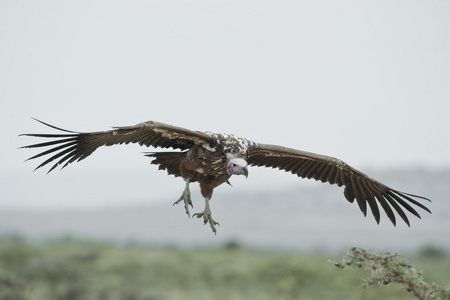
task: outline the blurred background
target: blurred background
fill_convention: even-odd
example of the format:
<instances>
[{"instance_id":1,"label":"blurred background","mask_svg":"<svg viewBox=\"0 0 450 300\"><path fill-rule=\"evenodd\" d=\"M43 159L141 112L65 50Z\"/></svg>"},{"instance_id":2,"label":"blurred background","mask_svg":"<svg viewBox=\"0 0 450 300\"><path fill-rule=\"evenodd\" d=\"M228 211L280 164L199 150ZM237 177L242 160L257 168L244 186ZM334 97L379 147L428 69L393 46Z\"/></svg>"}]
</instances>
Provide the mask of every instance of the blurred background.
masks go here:
<instances>
[{"instance_id":1,"label":"blurred background","mask_svg":"<svg viewBox=\"0 0 450 300\"><path fill-rule=\"evenodd\" d=\"M0 1L0 134L2 138L0 168L0 235L17 234L34 241L67 235L119 242L142 242L159 245L213 246L232 240L252 247L310 252L342 251L353 245L377 250L410 252L429 244L450 250L450 204L448 200L450 176L449 114L450 110L450 3L445 1L168 1L11 1ZM185 183L158 170L141 152L154 150L132 145L99 149L88 159L47 175L44 169L32 172L39 162L25 160L38 152L19 147L40 141L18 134L55 132L30 118L37 118L56 126L75 131L96 131L154 120L197 130L232 133L258 142L276 144L340 158L352 166L398 190L429 197L434 202L426 204L434 214L421 212L422 221L411 216L411 229L401 222L394 228L384 214L378 226L371 216L364 218L356 205L345 201L342 188L305 180L278 170L251 168L249 178L231 178L232 187L224 185L216 189L211 205L214 217L221 225L216 236L198 219L188 219L182 206L171 206L181 194ZM204 203L197 186L192 185L194 212L203 210Z\"/></svg>"}]
</instances>

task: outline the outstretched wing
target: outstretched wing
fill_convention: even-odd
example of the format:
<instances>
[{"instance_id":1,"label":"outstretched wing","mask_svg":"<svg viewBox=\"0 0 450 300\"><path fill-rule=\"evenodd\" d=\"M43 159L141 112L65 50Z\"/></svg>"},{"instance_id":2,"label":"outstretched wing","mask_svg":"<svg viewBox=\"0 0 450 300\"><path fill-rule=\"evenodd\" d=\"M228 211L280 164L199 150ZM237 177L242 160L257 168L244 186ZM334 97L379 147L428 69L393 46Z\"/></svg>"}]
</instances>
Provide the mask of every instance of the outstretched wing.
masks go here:
<instances>
[{"instance_id":1,"label":"outstretched wing","mask_svg":"<svg viewBox=\"0 0 450 300\"><path fill-rule=\"evenodd\" d=\"M248 155L247 161L250 165L276 168L290 172L300 177L305 178L318 180L340 186L345 185L344 194L347 200L352 203L356 200L362 212L366 217L368 204L378 224L380 220L380 215L377 202L384 210L391 221L395 226L396 220L392 207L409 226L409 221L402 207L411 213L420 218L420 216L410 203L415 205L431 213L429 209L413 198L418 198L430 201L426 198L401 192L393 189L373 179L336 158L326 156L279 146L263 144L258 144Z\"/></svg>"},{"instance_id":2,"label":"outstretched wing","mask_svg":"<svg viewBox=\"0 0 450 300\"><path fill-rule=\"evenodd\" d=\"M171 148L184 150L189 148L196 144L200 144L206 147L210 144L211 140L210 136L204 133L190 130L162 123L151 121L140 123L134 126L124 127L116 127L112 130L107 131L83 133L71 131L59 128L37 120L39 122L64 133L56 134L22 134L22 136L28 136L53 139L46 142L25 146L21 148L32 148L51 147L51 148L36 155L28 159L28 160L50 155L44 162L39 165L36 169L40 168L54 161L57 161L48 172L60 165L64 168L70 163L84 159L90 155L99 147L120 144L137 143L141 145L166 148Z\"/></svg>"}]
</instances>

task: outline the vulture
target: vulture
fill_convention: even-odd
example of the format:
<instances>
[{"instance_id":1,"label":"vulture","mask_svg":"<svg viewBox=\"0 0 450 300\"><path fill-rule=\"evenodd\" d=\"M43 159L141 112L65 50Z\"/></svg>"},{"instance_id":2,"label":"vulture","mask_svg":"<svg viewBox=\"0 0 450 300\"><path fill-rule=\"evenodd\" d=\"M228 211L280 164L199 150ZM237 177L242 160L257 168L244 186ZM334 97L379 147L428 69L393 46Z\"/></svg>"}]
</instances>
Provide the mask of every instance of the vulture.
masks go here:
<instances>
[{"instance_id":1,"label":"vulture","mask_svg":"<svg viewBox=\"0 0 450 300\"><path fill-rule=\"evenodd\" d=\"M20 135L48 139L44 142L25 146L20 148L44 148L47 149L29 158L28 160L45 157L45 161L38 165L35 170L52 163L48 173L60 165L62 169L70 164L88 158L98 147L134 143L150 147L171 148L173 151L155 152L145 152L146 156L152 158L151 164L159 165L159 170L166 170L168 174L184 178L185 187L180 197L174 204L183 203L186 214L190 217L189 205L193 208L189 186L192 182L199 182L201 193L205 200L205 207L203 211L192 215L203 219L204 224L209 224L213 232L216 233L216 225L220 224L213 219L209 204L215 188L229 180L232 175L248 176L248 166L258 166L275 168L289 172L298 176L344 187L344 196L352 204L355 200L365 217L369 206L377 223L381 222L379 204L395 227L396 223L395 211L409 227L410 223L404 209L419 218L421 218L414 205L430 213L432 212L419 201L424 200L431 201L427 198L403 192L394 189L366 175L337 158L317 154L275 145L258 143L230 134L195 131L154 121L149 121L126 127L113 127L112 130L93 132L78 132L62 129L35 119L39 122L58 131L52 134L24 134Z\"/></svg>"}]
</instances>

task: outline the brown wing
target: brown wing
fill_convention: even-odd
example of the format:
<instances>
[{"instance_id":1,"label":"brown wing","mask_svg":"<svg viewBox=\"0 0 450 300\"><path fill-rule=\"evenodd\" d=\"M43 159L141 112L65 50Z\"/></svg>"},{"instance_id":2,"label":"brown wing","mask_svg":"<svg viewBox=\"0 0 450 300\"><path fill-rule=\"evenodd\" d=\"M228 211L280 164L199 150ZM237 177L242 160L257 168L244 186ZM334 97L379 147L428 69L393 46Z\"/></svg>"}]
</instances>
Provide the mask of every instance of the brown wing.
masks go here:
<instances>
[{"instance_id":1,"label":"brown wing","mask_svg":"<svg viewBox=\"0 0 450 300\"><path fill-rule=\"evenodd\" d=\"M201 144L207 146L211 141L209 135L201 132L193 131L183 128L152 121L145 122L129 127L116 127L112 130L107 131L83 133L65 130L37 120L38 122L63 132L58 134L22 134L22 136L28 136L53 139L51 141L25 146L21 148L31 148L52 147L28 159L29 160L49 155L51 156L35 169L41 168L51 162L56 160L56 163L50 169L48 173L63 163L62 168L66 167L70 163L84 159L90 155L99 147L120 144L137 143L141 145L166 148L171 148L184 150L189 148L196 144Z\"/></svg>"},{"instance_id":2,"label":"brown wing","mask_svg":"<svg viewBox=\"0 0 450 300\"><path fill-rule=\"evenodd\" d=\"M420 216L417 212L410 204L411 203L431 213L430 210L413 198L418 198L430 201L426 198L401 192L393 189L373 179L336 158L326 156L279 146L263 144L259 144L249 153L247 161L250 165L276 168L290 172L304 178L319 180L340 186L345 185L344 194L347 200L352 203L356 200L365 217L367 215L367 202L378 224L380 220L380 215L377 202L384 210L391 221L395 225L396 219L391 206L409 226L409 221L402 207L411 213L420 218Z\"/></svg>"}]
</instances>

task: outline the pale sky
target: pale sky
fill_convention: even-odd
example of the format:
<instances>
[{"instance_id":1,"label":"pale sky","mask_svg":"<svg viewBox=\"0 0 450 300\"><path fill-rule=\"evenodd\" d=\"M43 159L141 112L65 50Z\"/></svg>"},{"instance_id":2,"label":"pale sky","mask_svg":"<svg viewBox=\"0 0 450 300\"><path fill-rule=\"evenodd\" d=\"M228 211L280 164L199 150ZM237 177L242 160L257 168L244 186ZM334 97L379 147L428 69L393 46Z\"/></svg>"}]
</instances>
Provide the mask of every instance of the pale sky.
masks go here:
<instances>
[{"instance_id":1,"label":"pale sky","mask_svg":"<svg viewBox=\"0 0 450 300\"><path fill-rule=\"evenodd\" d=\"M0 172L2 189L11 197L18 196L12 207L37 206L32 191L38 184L51 206L62 199L50 194L72 189L75 194L87 184L78 177L91 182L93 190L109 190L109 186L96 187L97 175L105 173L116 180L144 176L142 190L132 192L143 196L149 190L163 195L166 185L172 183L165 174L148 165L149 160L141 155L145 148L126 146L100 150L84 161L46 176L44 170L32 173L39 161L22 162L37 151L16 149L36 140L17 136L21 133L54 132L29 118L34 117L63 128L78 131L96 131L154 120L198 130L232 133L258 142L276 144L337 157L362 171L398 168L448 169L450 165L450 1L241 1L189 1L26 1L4 0L0 2L0 134L2 138ZM275 171L263 172L264 181L292 184L297 180ZM258 176L250 183L251 175L260 173L251 168L249 180L237 180L237 185L262 185ZM113 193L127 195L127 183L122 190ZM182 181L176 181L179 191L183 188Z\"/></svg>"}]
</instances>

